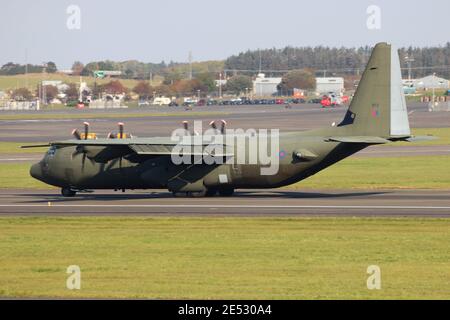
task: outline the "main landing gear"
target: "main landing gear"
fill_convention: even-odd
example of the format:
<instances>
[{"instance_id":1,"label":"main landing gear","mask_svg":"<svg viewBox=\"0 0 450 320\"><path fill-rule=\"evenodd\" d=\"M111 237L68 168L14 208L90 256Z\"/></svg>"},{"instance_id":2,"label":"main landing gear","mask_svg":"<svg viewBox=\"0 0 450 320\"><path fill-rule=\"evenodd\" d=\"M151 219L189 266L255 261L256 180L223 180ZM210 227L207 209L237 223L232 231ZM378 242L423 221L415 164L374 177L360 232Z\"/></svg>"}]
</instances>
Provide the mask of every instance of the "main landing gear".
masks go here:
<instances>
[{"instance_id":1,"label":"main landing gear","mask_svg":"<svg viewBox=\"0 0 450 320\"><path fill-rule=\"evenodd\" d=\"M210 188L208 189L203 191L193 192L178 192L174 191L172 192L174 197L191 197L195 198L202 197L212 197L216 195L217 194L222 197L229 197L233 195L234 193L234 189L232 188Z\"/></svg>"},{"instance_id":2,"label":"main landing gear","mask_svg":"<svg viewBox=\"0 0 450 320\"><path fill-rule=\"evenodd\" d=\"M74 197L76 195L76 191L72 190L74 189L64 187L64 188L61 189L61 195L64 197Z\"/></svg>"}]
</instances>

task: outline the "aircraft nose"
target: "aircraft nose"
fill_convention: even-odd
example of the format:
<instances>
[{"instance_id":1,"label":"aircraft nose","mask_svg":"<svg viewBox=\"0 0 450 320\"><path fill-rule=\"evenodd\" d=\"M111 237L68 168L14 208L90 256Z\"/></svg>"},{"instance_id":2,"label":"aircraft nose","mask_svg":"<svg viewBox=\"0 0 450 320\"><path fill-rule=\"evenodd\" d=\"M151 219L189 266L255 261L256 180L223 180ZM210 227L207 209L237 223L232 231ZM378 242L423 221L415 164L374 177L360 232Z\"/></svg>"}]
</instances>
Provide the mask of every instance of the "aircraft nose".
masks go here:
<instances>
[{"instance_id":1,"label":"aircraft nose","mask_svg":"<svg viewBox=\"0 0 450 320\"><path fill-rule=\"evenodd\" d=\"M42 179L42 171L40 163L35 163L37 164L32 165L30 169L30 175L34 178L40 180Z\"/></svg>"}]
</instances>

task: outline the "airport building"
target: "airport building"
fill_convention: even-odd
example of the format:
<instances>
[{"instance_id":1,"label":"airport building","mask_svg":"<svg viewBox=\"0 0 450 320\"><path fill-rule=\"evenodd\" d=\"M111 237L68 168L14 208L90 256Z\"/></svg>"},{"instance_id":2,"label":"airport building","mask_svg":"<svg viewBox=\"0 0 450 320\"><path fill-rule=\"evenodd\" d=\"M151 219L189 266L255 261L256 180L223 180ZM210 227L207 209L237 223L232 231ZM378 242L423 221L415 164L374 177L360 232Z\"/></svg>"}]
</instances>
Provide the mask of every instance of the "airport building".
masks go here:
<instances>
[{"instance_id":1,"label":"airport building","mask_svg":"<svg viewBox=\"0 0 450 320\"><path fill-rule=\"evenodd\" d=\"M253 94L256 96L270 96L277 92L278 91L277 86L281 83L282 79L281 77L265 77L265 74L261 73L259 73L253 82Z\"/></svg>"},{"instance_id":2,"label":"airport building","mask_svg":"<svg viewBox=\"0 0 450 320\"><path fill-rule=\"evenodd\" d=\"M344 78L340 77L323 77L319 78L316 78L316 92L320 93L320 94L329 92L340 93L344 91Z\"/></svg>"},{"instance_id":3,"label":"airport building","mask_svg":"<svg viewBox=\"0 0 450 320\"><path fill-rule=\"evenodd\" d=\"M413 82L413 86L417 88L418 89L446 89L450 88L450 85L449 80L435 76L431 75L418 79L410 80Z\"/></svg>"}]
</instances>

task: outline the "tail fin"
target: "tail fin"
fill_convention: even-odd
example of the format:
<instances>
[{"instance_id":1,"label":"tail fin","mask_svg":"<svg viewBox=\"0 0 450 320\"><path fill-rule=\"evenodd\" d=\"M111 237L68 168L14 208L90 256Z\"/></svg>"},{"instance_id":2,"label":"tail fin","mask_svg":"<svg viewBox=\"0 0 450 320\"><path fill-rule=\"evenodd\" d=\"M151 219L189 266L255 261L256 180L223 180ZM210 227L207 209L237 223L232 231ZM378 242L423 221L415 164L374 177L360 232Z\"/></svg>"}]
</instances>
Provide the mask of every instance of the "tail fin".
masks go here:
<instances>
[{"instance_id":1,"label":"tail fin","mask_svg":"<svg viewBox=\"0 0 450 320\"><path fill-rule=\"evenodd\" d=\"M374 136L386 138L398 138L410 136L410 130L405 100L402 83L399 58L397 50L387 43L379 43L375 47L370 58L353 99L343 121L339 125L346 135L367 136Z\"/></svg>"}]
</instances>

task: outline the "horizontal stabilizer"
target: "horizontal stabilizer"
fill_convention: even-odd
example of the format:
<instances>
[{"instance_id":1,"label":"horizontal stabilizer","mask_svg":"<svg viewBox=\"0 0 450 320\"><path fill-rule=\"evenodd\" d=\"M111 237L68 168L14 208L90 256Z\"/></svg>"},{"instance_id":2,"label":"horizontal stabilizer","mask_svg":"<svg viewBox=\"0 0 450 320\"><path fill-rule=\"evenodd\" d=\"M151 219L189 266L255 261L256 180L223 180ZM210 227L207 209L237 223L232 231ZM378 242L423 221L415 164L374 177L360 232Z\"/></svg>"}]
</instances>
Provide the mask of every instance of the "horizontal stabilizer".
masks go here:
<instances>
[{"instance_id":1,"label":"horizontal stabilizer","mask_svg":"<svg viewBox=\"0 0 450 320\"><path fill-rule=\"evenodd\" d=\"M430 136L426 135L428 136L413 136L406 139L405 140L405 141L412 142L429 141L436 140L440 138L434 136Z\"/></svg>"},{"instance_id":2,"label":"horizontal stabilizer","mask_svg":"<svg viewBox=\"0 0 450 320\"><path fill-rule=\"evenodd\" d=\"M380 137L374 136L344 136L342 137L329 137L324 140L327 141L337 142L352 143L373 144L382 144L389 143L390 141L386 139Z\"/></svg>"}]
</instances>

